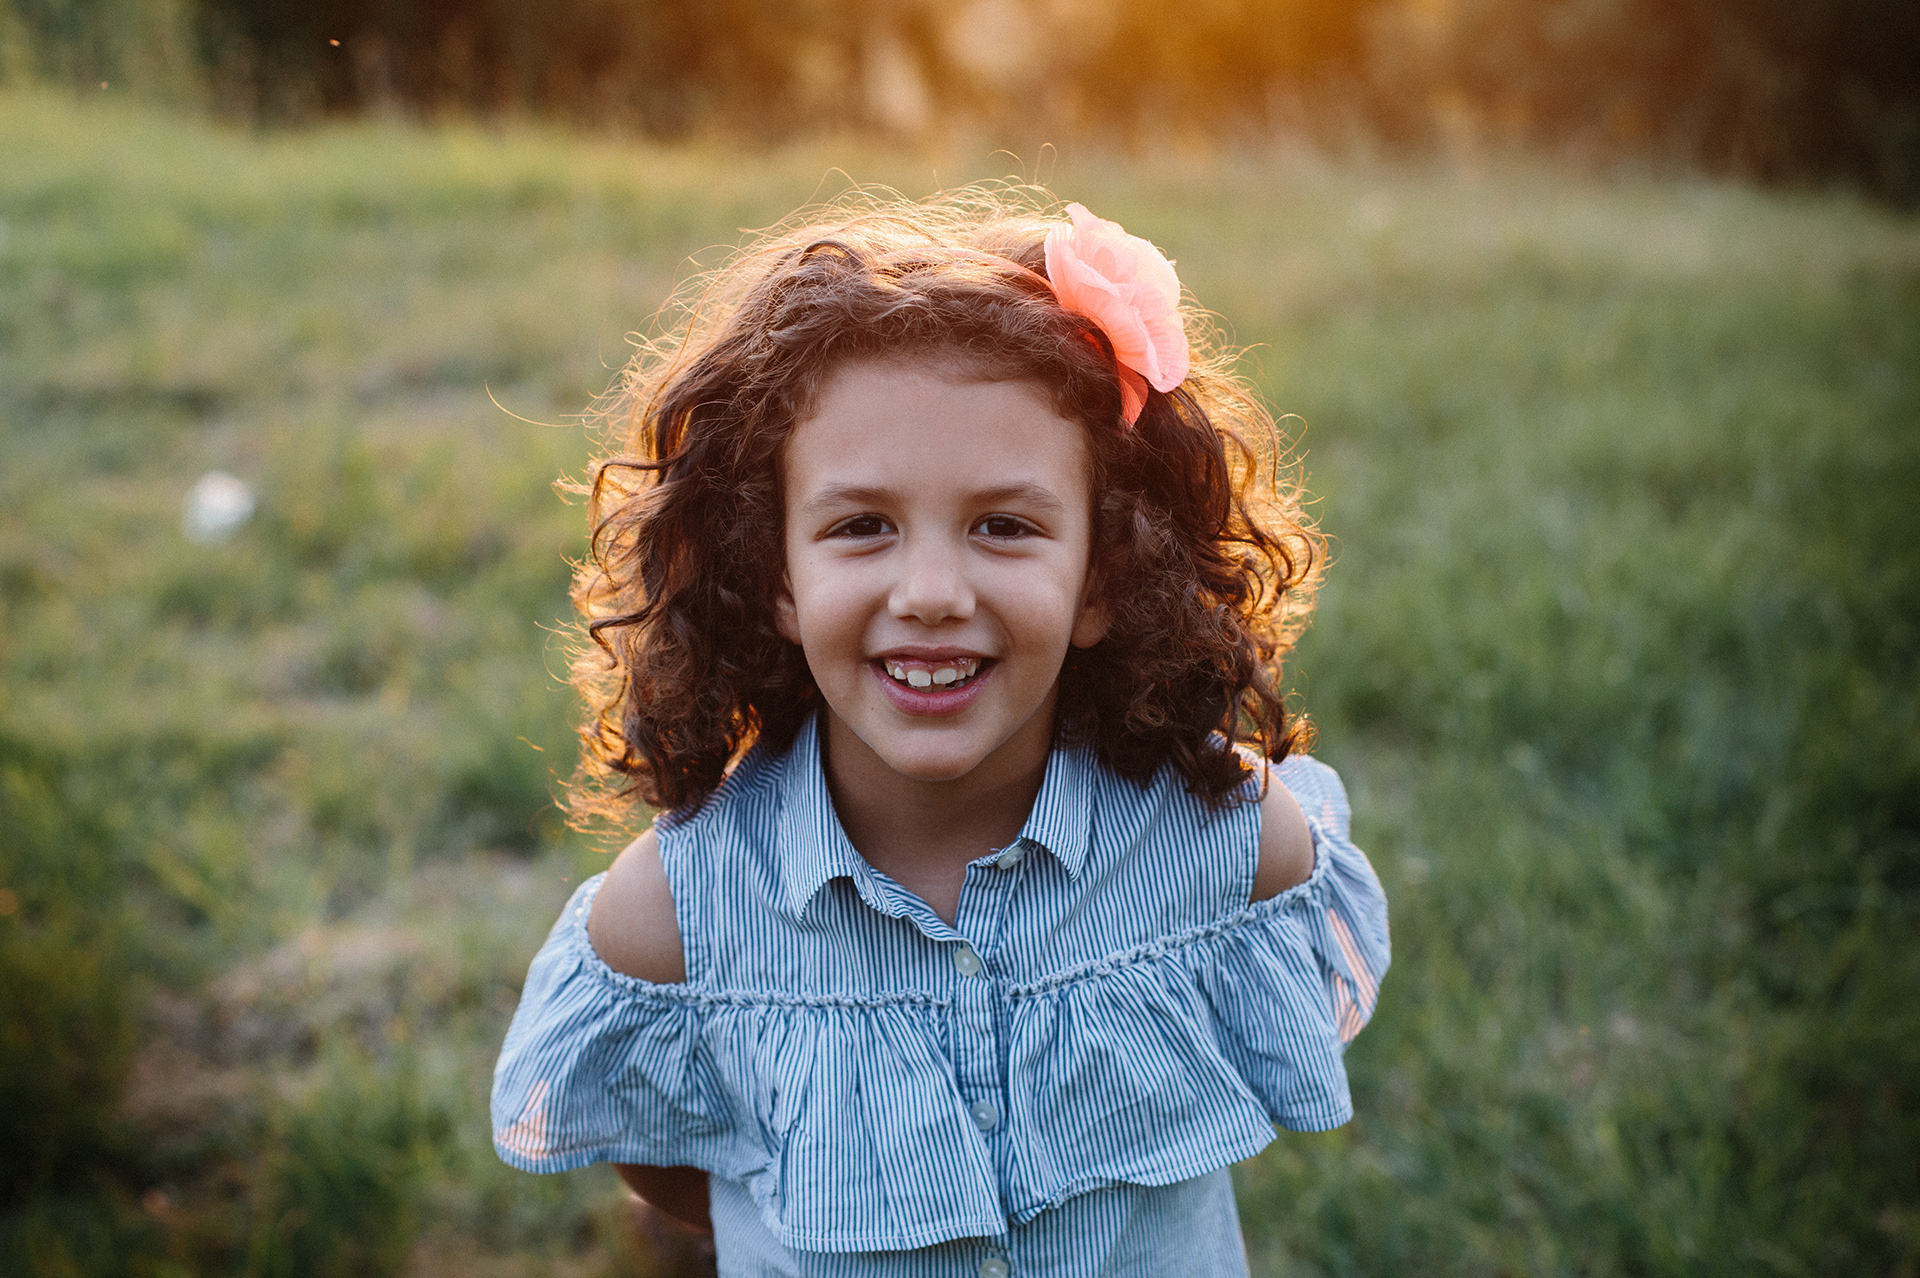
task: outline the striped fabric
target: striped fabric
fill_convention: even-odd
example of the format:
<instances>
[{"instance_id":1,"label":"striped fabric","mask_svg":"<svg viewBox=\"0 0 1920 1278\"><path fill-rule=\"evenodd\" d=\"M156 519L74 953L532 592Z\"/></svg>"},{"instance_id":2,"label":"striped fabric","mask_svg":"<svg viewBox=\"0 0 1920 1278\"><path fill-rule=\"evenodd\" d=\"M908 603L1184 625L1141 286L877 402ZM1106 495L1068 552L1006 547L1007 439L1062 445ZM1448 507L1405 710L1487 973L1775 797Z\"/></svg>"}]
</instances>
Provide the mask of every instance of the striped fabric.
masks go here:
<instances>
[{"instance_id":1,"label":"striped fabric","mask_svg":"<svg viewBox=\"0 0 1920 1278\"><path fill-rule=\"evenodd\" d=\"M1348 839L1348 805L1336 774L1310 758L1289 758L1274 773L1301 802L1317 849L1311 878L1277 897L1249 906L1260 817L1255 803L1210 813L1166 770L1143 790L1111 774L1085 750L1056 750L1021 838L969 865L954 926L856 854L834 816L811 725L784 757L755 750L700 810L662 818L656 829L686 948L687 982L658 986L613 973L591 950L585 924L599 879L581 885L534 962L495 1074L495 1146L513 1166L553 1172L599 1161L698 1166L712 1173L716 1239L725 1274L1245 1274L1224 1167L1264 1148L1276 1123L1301 1131L1334 1128L1352 1116L1341 1052L1370 1015L1389 956L1384 897L1370 865ZM1180 1262L1166 1271L1144 1261L1147 1246Z\"/></svg>"}]
</instances>

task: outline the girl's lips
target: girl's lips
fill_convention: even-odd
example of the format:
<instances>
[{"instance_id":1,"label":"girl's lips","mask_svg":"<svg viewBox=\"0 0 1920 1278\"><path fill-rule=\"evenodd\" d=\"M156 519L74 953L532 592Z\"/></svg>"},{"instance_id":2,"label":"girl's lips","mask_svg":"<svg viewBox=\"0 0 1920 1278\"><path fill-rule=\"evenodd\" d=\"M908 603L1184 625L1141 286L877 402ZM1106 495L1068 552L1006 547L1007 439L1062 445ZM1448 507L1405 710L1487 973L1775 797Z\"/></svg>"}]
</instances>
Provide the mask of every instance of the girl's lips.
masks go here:
<instances>
[{"instance_id":1,"label":"girl's lips","mask_svg":"<svg viewBox=\"0 0 1920 1278\"><path fill-rule=\"evenodd\" d=\"M904 713L920 717L945 717L958 714L975 702L995 669L994 663L982 660L976 673L962 683L945 687L931 686L925 689L914 688L894 679L887 673L884 660L875 660L868 663L869 674L879 683L884 694L892 706Z\"/></svg>"}]
</instances>

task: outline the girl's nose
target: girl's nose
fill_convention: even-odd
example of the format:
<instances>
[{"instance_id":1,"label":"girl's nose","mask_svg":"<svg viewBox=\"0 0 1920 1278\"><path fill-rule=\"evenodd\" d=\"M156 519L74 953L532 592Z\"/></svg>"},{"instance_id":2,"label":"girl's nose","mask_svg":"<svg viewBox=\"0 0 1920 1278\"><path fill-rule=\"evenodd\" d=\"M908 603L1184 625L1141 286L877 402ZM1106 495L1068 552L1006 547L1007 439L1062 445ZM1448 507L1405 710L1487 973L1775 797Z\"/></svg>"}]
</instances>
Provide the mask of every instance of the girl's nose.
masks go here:
<instances>
[{"instance_id":1,"label":"girl's nose","mask_svg":"<svg viewBox=\"0 0 1920 1278\"><path fill-rule=\"evenodd\" d=\"M889 605L895 616L913 619L928 625L970 618L974 608L974 594L966 575L963 550L936 539L923 539L907 544L901 558L901 570L890 596Z\"/></svg>"}]
</instances>

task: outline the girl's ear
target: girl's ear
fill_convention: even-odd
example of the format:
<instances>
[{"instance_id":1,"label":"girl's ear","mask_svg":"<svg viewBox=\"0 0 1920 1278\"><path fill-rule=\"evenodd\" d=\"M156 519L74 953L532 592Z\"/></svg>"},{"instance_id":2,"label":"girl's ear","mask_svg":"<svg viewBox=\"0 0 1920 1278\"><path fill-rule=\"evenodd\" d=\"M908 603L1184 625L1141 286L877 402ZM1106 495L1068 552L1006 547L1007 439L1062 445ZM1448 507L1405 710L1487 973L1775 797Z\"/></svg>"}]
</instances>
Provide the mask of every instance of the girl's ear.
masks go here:
<instances>
[{"instance_id":1,"label":"girl's ear","mask_svg":"<svg viewBox=\"0 0 1920 1278\"><path fill-rule=\"evenodd\" d=\"M1070 643L1077 648L1088 648L1105 638L1109 630L1111 619L1103 592L1099 592L1096 583L1089 582L1086 595L1083 599L1070 636Z\"/></svg>"},{"instance_id":2,"label":"girl's ear","mask_svg":"<svg viewBox=\"0 0 1920 1278\"><path fill-rule=\"evenodd\" d=\"M793 600L790 584L784 576L775 599L775 614L776 630L781 636L797 646L802 643L796 605Z\"/></svg>"}]
</instances>

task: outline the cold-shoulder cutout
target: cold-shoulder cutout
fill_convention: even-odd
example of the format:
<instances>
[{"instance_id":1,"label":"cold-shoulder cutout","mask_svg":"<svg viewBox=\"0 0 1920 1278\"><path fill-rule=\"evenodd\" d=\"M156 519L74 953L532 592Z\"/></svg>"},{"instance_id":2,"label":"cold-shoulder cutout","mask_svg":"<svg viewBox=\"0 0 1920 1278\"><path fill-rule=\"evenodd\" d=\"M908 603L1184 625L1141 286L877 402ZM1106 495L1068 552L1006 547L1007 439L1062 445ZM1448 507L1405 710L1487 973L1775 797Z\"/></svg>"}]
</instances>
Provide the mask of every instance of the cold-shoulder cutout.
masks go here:
<instances>
[{"instance_id":1,"label":"cold-shoulder cutout","mask_svg":"<svg viewBox=\"0 0 1920 1278\"><path fill-rule=\"evenodd\" d=\"M656 984L678 984L686 979L684 952L671 889L662 864L658 839L651 827L618 855L594 900L587 927L592 948L609 967L628 976Z\"/></svg>"},{"instance_id":2,"label":"cold-shoulder cutout","mask_svg":"<svg viewBox=\"0 0 1920 1278\"><path fill-rule=\"evenodd\" d=\"M1261 801L1258 853L1250 901L1256 902L1268 899L1307 880L1315 868L1315 855L1312 836L1299 802L1277 775L1277 770L1270 768L1266 792Z\"/></svg>"}]
</instances>

